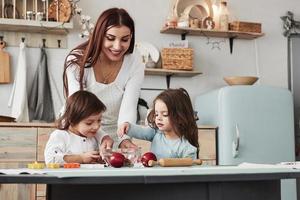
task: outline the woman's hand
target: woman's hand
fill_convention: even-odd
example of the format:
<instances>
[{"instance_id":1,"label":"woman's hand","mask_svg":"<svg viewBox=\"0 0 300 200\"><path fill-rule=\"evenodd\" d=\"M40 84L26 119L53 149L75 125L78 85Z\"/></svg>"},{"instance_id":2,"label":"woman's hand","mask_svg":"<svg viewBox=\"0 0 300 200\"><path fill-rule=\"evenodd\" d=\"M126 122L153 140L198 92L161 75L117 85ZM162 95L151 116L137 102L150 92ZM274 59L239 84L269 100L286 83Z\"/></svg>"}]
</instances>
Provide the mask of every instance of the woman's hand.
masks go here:
<instances>
[{"instance_id":1,"label":"woman's hand","mask_svg":"<svg viewBox=\"0 0 300 200\"><path fill-rule=\"evenodd\" d=\"M119 148L138 148L135 144L130 141L132 140L126 139L124 140L120 143Z\"/></svg>"},{"instance_id":2,"label":"woman's hand","mask_svg":"<svg viewBox=\"0 0 300 200\"><path fill-rule=\"evenodd\" d=\"M112 138L108 135L105 135L102 139L99 150L101 151L99 152L103 152L103 150L108 149L112 149L112 147L114 142Z\"/></svg>"},{"instance_id":3,"label":"woman's hand","mask_svg":"<svg viewBox=\"0 0 300 200\"><path fill-rule=\"evenodd\" d=\"M98 163L100 158L99 152L97 151L89 151L91 152L87 152L82 154L81 153L82 163L86 164L87 163Z\"/></svg>"},{"instance_id":4,"label":"woman's hand","mask_svg":"<svg viewBox=\"0 0 300 200\"><path fill-rule=\"evenodd\" d=\"M124 134L127 134L129 128L129 124L130 123L126 122L121 125L119 127L117 131L117 135L121 138L122 138Z\"/></svg>"}]
</instances>

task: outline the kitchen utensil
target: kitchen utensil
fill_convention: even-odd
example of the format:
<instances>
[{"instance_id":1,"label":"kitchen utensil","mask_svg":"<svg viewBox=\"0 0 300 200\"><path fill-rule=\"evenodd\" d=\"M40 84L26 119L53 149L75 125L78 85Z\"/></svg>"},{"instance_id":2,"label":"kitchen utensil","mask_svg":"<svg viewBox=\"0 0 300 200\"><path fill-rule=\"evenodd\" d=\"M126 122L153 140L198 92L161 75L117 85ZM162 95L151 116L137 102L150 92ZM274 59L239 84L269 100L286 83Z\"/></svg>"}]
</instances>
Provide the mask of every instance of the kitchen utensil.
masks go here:
<instances>
[{"instance_id":1,"label":"kitchen utensil","mask_svg":"<svg viewBox=\"0 0 300 200\"><path fill-rule=\"evenodd\" d=\"M225 82L229 85L253 85L258 79L258 77L250 76L228 76L230 77L225 77L223 78Z\"/></svg>"},{"instance_id":2,"label":"kitchen utensil","mask_svg":"<svg viewBox=\"0 0 300 200\"><path fill-rule=\"evenodd\" d=\"M9 83L11 82L10 75L10 56L7 52L3 50L5 48L6 44L4 41L0 41L0 83Z\"/></svg>"},{"instance_id":3,"label":"kitchen utensil","mask_svg":"<svg viewBox=\"0 0 300 200\"><path fill-rule=\"evenodd\" d=\"M156 161L151 160L148 162L149 166L159 165L164 167L181 166L192 166L194 164L200 165L202 164L202 160L198 159L194 160L191 158L163 158Z\"/></svg>"},{"instance_id":4,"label":"kitchen utensil","mask_svg":"<svg viewBox=\"0 0 300 200\"><path fill-rule=\"evenodd\" d=\"M4 116L0 115L0 122L15 122L15 118L7 116Z\"/></svg>"}]
</instances>

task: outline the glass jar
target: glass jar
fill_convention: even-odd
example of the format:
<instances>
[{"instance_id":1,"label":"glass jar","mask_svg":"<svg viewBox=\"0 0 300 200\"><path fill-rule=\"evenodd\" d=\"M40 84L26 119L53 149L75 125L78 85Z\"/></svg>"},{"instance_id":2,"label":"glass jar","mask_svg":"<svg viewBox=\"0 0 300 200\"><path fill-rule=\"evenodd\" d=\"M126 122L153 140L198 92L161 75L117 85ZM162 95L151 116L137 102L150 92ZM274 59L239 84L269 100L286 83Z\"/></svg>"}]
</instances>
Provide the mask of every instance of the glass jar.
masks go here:
<instances>
[{"instance_id":1,"label":"glass jar","mask_svg":"<svg viewBox=\"0 0 300 200\"><path fill-rule=\"evenodd\" d=\"M223 31L228 31L229 18L229 14L227 6L227 2L223 1L222 1L220 5L220 9L219 22L219 29Z\"/></svg>"},{"instance_id":2,"label":"glass jar","mask_svg":"<svg viewBox=\"0 0 300 200\"><path fill-rule=\"evenodd\" d=\"M35 19L35 15L34 11L27 11L26 14L26 19L29 20L34 20Z\"/></svg>"}]
</instances>

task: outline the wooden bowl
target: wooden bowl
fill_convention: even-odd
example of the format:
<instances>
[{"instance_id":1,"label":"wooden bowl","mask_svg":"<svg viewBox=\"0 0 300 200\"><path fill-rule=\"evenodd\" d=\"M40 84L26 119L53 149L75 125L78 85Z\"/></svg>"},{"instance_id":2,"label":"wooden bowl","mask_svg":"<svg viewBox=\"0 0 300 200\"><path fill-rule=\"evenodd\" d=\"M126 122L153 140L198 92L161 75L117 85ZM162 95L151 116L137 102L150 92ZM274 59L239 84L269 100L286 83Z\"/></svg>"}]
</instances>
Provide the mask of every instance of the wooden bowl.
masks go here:
<instances>
[{"instance_id":1,"label":"wooden bowl","mask_svg":"<svg viewBox=\"0 0 300 200\"><path fill-rule=\"evenodd\" d=\"M225 82L229 85L253 85L258 79L258 77L250 76L231 76L229 77L225 77L223 78Z\"/></svg>"},{"instance_id":2,"label":"wooden bowl","mask_svg":"<svg viewBox=\"0 0 300 200\"><path fill-rule=\"evenodd\" d=\"M15 122L15 118L7 116L1 116L0 114L0 122Z\"/></svg>"}]
</instances>

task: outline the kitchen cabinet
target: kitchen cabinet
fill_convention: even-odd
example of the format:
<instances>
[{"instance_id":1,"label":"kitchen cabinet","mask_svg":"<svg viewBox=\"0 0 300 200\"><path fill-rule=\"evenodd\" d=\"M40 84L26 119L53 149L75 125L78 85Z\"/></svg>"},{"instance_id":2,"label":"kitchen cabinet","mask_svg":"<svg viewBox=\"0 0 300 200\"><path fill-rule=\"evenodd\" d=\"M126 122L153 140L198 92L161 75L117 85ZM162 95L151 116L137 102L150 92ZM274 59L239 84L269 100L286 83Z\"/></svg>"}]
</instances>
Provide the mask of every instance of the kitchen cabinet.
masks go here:
<instances>
[{"instance_id":1,"label":"kitchen cabinet","mask_svg":"<svg viewBox=\"0 0 300 200\"><path fill-rule=\"evenodd\" d=\"M36 185L34 184L0 184L0 199L3 200L21 200L19 199L26 200L35 200L36 198L35 199L36 189L35 191ZM0 168L22 168L26 166L26 162L20 162L22 161L14 162L4 162L0 161Z\"/></svg>"},{"instance_id":2,"label":"kitchen cabinet","mask_svg":"<svg viewBox=\"0 0 300 200\"><path fill-rule=\"evenodd\" d=\"M47 142L48 136L54 129L54 124L34 123L0 123L0 168L23 168L27 167L27 164L36 161L43 161L44 157L43 155L45 143ZM11 200L45 200L46 190L45 191L46 186L42 184L0 184L0 199Z\"/></svg>"},{"instance_id":3,"label":"kitchen cabinet","mask_svg":"<svg viewBox=\"0 0 300 200\"><path fill-rule=\"evenodd\" d=\"M22 168L27 167L27 164L35 161L42 162L44 161L44 149L50 134L55 129L54 124L50 123L8 123L0 122L0 168ZM46 184L0 184L0 199L11 200L45 200L46 196ZM200 149L199 158L203 160L203 165L216 165L217 163L216 147L217 127L203 125L198 127ZM136 139L133 139L133 142L142 148L142 154L150 150L150 142Z\"/></svg>"}]
</instances>

